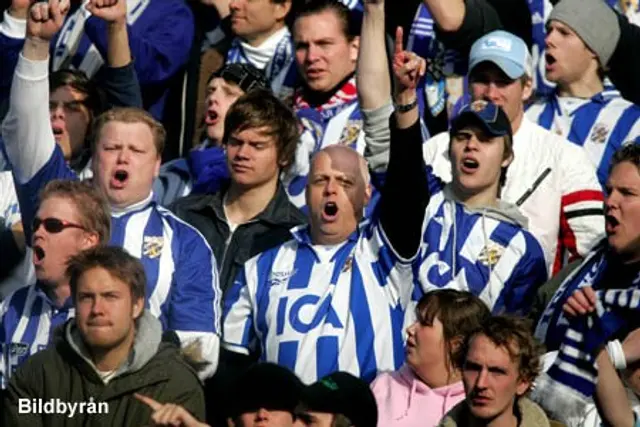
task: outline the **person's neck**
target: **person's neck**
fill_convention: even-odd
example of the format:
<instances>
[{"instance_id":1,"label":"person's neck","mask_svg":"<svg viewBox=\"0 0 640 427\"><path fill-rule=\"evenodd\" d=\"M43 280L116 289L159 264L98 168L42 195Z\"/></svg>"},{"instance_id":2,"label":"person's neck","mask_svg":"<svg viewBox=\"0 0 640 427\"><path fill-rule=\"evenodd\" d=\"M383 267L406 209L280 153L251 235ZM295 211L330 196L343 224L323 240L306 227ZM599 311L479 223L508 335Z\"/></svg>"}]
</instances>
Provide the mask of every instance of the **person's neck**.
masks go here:
<instances>
[{"instance_id":1,"label":"person's neck","mask_svg":"<svg viewBox=\"0 0 640 427\"><path fill-rule=\"evenodd\" d=\"M66 278L58 283L43 283L42 289L49 298L57 308L63 307L65 303L71 296L71 291L68 279Z\"/></svg>"},{"instance_id":2,"label":"person's neck","mask_svg":"<svg viewBox=\"0 0 640 427\"><path fill-rule=\"evenodd\" d=\"M135 339L135 332L133 329L132 332L128 337L115 348L107 349L100 349L92 348L87 345L93 362L97 370L104 372L113 371L120 367L128 358Z\"/></svg>"},{"instance_id":3,"label":"person's neck","mask_svg":"<svg viewBox=\"0 0 640 427\"><path fill-rule=\"evenodd\" d=\"M254 218L266 209L268 205L275 196L278 185L278 180L276 176L275 178L260 186L249 188L240 187L232 182L230 185L225 198L224 205L225 211L227 216L230 221L236 224L242 224Z\"/></svg>"},{"instance_id":4,"label":"person's neck","mask_svg":"<svg viewBox=\"0 0 640 427\"><path fill-rule=\"evenodd\" d=\"M348 75L336 85L331 89L325 92L316 91L312 90L306 86L304 88L304 100L310 105L314 107L321 106L325 104L355 75L355 71Z\"/></svg>"},{"instance_id":5,"label":"person's neck","mask_svg":"<svg viewBox=\"0 0 640 427\"><path fill-rule=\"evenodd\" d=\"M581 78L577 81L566 84L562 84L558 85L558 95L561 97L571 97L585 99L589 99L596 95L604 90L603 81L594 73Z\"/></svg>"},{"instance_id":6,"label":"person's neck","mask_svg":"<svg viewBox=\"0 0 640 427\"><path fill-rule=\"evenodd\" d=\"M447 369L444 365L443 366L435 367L429 370L425 370L415 371L416 377L430 388L433 389L444 387L455 383L461 381L461 373L459 370L451 368Z\"/></svg>"},{"instance_id":7,"label":"person's neck","mask_svg":"<svg viewBox=\"0 0 640 427\"><path fill-rule=\"evenodd\" d=\"M284 22L277 22L272 28L265 32L243 38L243 41L255 48L259 48L262 44L274 34L281 30L284 26Z\"/></svg>"},{"instance_id":8,"label":"person's neck","mask_svg":"<svg viewBox=\"0 0 640 427\"><path fill-rule=\"evenodd\" d=\"M479 208L495 206L498 204L498 200L495 194L497 194L497 186L493 186L479 193L471 194L465 192L453 183L452 187L452 191L455 198L469 208Z\"/></svg>"}]
</instances>

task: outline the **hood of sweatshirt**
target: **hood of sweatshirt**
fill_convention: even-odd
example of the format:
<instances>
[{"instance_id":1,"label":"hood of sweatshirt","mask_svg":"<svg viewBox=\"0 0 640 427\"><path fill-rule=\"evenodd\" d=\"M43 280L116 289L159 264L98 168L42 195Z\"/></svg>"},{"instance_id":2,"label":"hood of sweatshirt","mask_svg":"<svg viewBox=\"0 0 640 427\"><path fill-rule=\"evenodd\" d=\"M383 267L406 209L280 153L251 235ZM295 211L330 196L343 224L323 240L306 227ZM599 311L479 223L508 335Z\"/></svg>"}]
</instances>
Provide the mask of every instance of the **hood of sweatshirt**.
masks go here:
<instances>
[{"instance_id":1,"label":"hood of sweatshirt","mask_svg":"<svg viewBox=\"0 0 640 427\"><path fill-rule=\"evenodd\" d=\"M436 388L431 388L418 377L416 375L410 367L405 364L398 371L399 377L409 391L406 408L404 408L403 413L395 414L398 419L408 415L411 408L417 405L421 407L421 400L429 398L429 411L440 411L440 416L442 416L447 412L447 408L454 406L451 402L452 400L456 403L463 399L465 394L462 380L445 386ZM440 404L435 406L436 401Z\"/></svg>"},{"instance_id":2,"label":"hood of sweatshirt","mask_svg":"<svg viewBox=\"0 0 640 427\"><path fill-rule=\"evenodd\" d=\"M162 326L159 320L145 310L142 315L136 322L136 332L132 349L127 359L116 371L112 379L124 374L138 371L148 363L157 352L162 339ZM100 376L98 370L92 360L89 351L83 341L74 317L66 324L64 332L64 338L72 350L76 353Z\"/></svg>"},{"instance_id":3,"label":"hood of sweatshirt","mask_svg":"<svg viewBox=\"0 0 640 427\"><path fill-rule=\"evenodd\" d=\"M522 214L518 207L514 204L498 199L496 206L472 207L474 208L465 206L465 210L472 213L478 213L497 220L517 225L524 229L528 229L528 218ZM446 185L443 191L445 199L460 203L464 205L464 203L457 199L452 192L450 185Z\"/></svg>"}]
</instances>

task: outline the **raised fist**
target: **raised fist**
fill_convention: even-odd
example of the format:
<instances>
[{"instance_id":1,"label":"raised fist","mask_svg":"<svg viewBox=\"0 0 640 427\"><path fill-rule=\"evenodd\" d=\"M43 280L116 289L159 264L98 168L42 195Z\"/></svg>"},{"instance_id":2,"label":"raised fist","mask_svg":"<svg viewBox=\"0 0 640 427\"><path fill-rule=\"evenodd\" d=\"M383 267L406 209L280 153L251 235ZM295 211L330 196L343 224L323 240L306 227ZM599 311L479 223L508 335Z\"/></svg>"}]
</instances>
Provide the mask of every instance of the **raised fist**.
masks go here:
<instances>
[{"instance_id":1,"label":"raised fist","mask_svg":"<svg viewBox=\"0 0 640 427\"><path fill-rule=\"evenodd\" d=\"M68 0L49 0L47 1L37 2L33 3L28 12L27 21L27 32L26 34L28 38L37 39L49 42L62 27L65 17L69 10L70 5Z\"/></svg>"},{"instance_id":2,"label":"raised fist","mask_svg":"<svg viewBox=\"0 0 640 427\"><path fill-rule=\"evenodd\" d=\"M90 0L86 7L86 8L91 14L108 22L114 23L118 22L122 23L126 23L126 12L127 14L126 0Z\"/></svg>"}]
</instances>

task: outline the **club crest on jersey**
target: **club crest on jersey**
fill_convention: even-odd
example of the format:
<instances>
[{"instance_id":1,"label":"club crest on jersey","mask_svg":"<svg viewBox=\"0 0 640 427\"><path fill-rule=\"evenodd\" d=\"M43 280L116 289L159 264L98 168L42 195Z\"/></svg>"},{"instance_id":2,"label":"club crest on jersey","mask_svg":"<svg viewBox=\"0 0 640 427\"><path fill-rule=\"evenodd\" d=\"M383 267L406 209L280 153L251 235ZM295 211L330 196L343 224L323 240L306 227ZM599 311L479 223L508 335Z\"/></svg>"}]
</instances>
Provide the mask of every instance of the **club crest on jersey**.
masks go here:
<instances>
[{"instance_id":1,"label":"club crest on jersey","mask_svg":"<svg viewBox=\"0 0 640 427\"><path fill-rule=\"evenodd\" d=\"M594 128L591 135L591 141L602 144L606 142L607 137L609 133L608 127L603 123L598 123L594 125Z\"/></svg>"},{"instance_id":2,"label":"club crest on jersey","mask_svg":"<svg viewBox=\"0 0 640 427\"><path fill-rule=\"evenodd\" d=\"M350 145L355 144L359 135L360 131L362 127L362 120L349 120L346 125L342 133L340 143L343 145Z\"/></svg>"},{"instance_id":3,"label":"club crest on jersey","mask_svg":"<svg viewBox=\"0 0 640 427\"><path fill-rule=\"evenodd\" d=\"M478 260L485 266L495 266L499 261L501 257L504 252L504 247L494 243L490 243L489 245L485 246L478 256Z\"/></svg>"},{"instance_id":4,"label":"club crest on jersey","mask_svg":"<svg viewBox=\"0 0 640 427\"><path fill-rule=\"evenodd\" d=\"M156 258L161 255L164 244L164 238L161 236L144 236L143 241L143 255L149 258Z\"/></svg>"},{"instance_id":5,"label":"club crest on jersey","mask_svg":"<svg viewBox=\"0 0 640 427\"><path fill-rule=\"evenodd\" d=\"M12 342L8 344L8 353L10 357L21 357L27 355L29 351L29 344L21 342Z\"/></svg>"},{"instance_id":6,"label":"club crest on jersey","mask_svg":"<svg viewBox=\"0 0 640 427\"><path fill-rule=\"evenodd\" d=\"M279 271L271 272L268 282L269 286L275 286L285 284L290 278L294 276L298 269L294 269L290 271Z\"/></svg>"},{"instance_id":7,"label":"club crest on jersey","mask_svg":"<svg viewBox=\"0 0 640 427\"><path fill-rule=\"evenodd\" d=\"M347 258L343 267L342 270L343 273L351 270L353 263L353 256L351 256Z\"/></svg>"}]
</instances>

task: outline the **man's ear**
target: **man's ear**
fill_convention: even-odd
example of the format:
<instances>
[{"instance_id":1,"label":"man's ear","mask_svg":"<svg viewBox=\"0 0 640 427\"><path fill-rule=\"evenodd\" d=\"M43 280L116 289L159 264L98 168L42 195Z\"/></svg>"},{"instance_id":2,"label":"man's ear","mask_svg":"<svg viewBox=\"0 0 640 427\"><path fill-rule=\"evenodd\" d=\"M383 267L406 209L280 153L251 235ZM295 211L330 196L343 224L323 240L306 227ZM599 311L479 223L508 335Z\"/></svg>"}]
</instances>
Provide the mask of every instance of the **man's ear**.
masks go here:
<instances>
[{"instance_id":1,"label":"man's ear","mask_svg":"<svg viewBox=\"0 0 640 427\"><path fill-rule=\"evenodd\" d=\"M357 36L353 38L353 39L349 44L350 49L349 50L349 56L350 54L349 60L353 62L357 62L359 51L360 36Z\"/></svg>"},{"instance_id":2,"label":"man's ear","mask_svg":"<svg viewBox=\"0 0 640 427\"><path fill-rule=\"evenodd\" d=\"M83 239L81 245L81 249L84 250L97 246L99 242L99 238L98 233L86 231L88 232L84 232Z\"/></svg>"},{"instance_id":3,"label":"man's ear","mask_svg":"<svg viewBox=\"0 0 640 427\"><path fill-rule=\"evenodd\" d=\"M531 97L533 93L533 81L531 78L527 78L523 85L522 101L524 102L528 101Z\"/></svg>"},{"instance_id":4,"label":"man's ear","mask_svg":"<svg viewBox=\"0 0 640 427\"><path fill-rule=\"evenodd\" d=\"M135 300L133 304L133 317L134 319L138 319L142 314L144 307L144 299L142 298L138 298L140 299Z\"/></svg>"},{"instance_id":5,"label":"man's ear","mask_svg":"<svg viewBox=\"0 0 640 427\"><path fill-rule=\"evenodd\" d=\"M531 383L531 382L520 378L517 386L516 389L516 395L519 397L523 396L530 388L532 384Z\"/></svg>"},{"instance_id":6,"label":"man's ear","mask_svg":"<svg viewBox=\"0 0 640 427\"><path fill-rule=\"evenodd\" d=\"M287 15L290 11L292 7L292 1L288 0L280 3L273 3L275 14L276 21L284 21Z\"/></svg>"}]
</instances>

